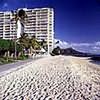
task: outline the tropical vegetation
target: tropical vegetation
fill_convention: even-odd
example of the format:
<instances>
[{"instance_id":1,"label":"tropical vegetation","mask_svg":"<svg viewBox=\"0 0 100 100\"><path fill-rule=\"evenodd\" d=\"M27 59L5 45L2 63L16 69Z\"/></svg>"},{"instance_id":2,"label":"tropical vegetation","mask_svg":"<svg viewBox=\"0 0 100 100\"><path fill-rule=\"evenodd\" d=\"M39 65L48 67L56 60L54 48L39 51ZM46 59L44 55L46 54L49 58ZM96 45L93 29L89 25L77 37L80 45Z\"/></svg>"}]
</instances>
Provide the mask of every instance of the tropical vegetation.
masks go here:
<instances>
[{"instance_id":1,"label":"tropical vegetation","mask_svg":"<svg viewBox=\"0 0 100 100\"><path fill-rule=\"evenodd\" d=\"M11 62L16 59L17 60L21 60L29 58L31 56L32 56L33 53L36 53L37 50L41 50L41 48L44 48L45 41L38 42L35 37L32 37L30 38L27 33L25 33L18 39L17 40L18 41L15 40L11 40L0 39L0 59L1 63L4 62L6 63ZM15 55L15 46L16 46L16 56ZM16 45L15 45L15 41L17 42L16 43Z\"/></svg>"},{"instance_id":2,"label":"tropical vegetation","mask_svg":"<svg viewBox=\"0 0 100 100\"><path fill-rule=\"evenodd\" d=\"M44 48L46 49L47 47L46 42L44 40L40 42L37 41L35 37L36 36L34 36L30 38L27 33L22 33L20 38L14 39L15 40L10 40L0 39L0 64L4 63L8 63L11 62L16 59L17 61L17 59L21 60L26 59L30 56L28 55L32 55L32 53L36 53L36 50L41 50L39 49ZM26 12L22 9L21 8L18 12L12 11L11 10L12 14L12 18L11 21L15 21L16 23L16 31L17 29L17 23L19 19L23 25L24 27L25 18L27 18L27 16Z\"/></svg>"}]
</instances>

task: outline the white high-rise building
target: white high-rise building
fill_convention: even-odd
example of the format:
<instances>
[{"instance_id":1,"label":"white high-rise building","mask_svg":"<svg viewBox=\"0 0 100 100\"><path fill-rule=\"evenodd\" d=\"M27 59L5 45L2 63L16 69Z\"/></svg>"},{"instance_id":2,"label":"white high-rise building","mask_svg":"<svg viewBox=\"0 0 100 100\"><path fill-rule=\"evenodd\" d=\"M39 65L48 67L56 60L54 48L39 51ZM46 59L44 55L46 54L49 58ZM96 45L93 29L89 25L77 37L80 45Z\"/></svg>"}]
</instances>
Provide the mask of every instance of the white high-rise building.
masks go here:
<instances>
[{"instance_id":1,"label":"white high-rise building","mask_svg":"<svg viewBox=\"0 0 100 100\"><path fill-rule=\"evenodd\" d=\"M13 39L17 38L16 27L15 21L11 21L12 17L12 15L10 11L5 11L7 12L0 12L0 38L7 39Z\"/></svg>"},{"instance_id":2,"label":"white high-rise building","mask_svg":"<svg viewBox=\"0 0 100 100\"><path fill-rule=\"evenodd\" d=\"M30 35L31 36L35 36L38 41L40 41L45 40L47 43L48 48L48 52L51 52L53 48L54 38L54 12L52 8L41 8L29 9L25 8L22 10L25 10L28 17L28 18L25 19L24 29L24 33L26 33ZM11 21L12 17L12 15L11 11L7 11L5 12L0 12L0 38L7 39L14 39L19 37L19 35L20 31L18 34L18 30L20 30L20 24L21 23L17 23L17 25L19 24L19 27L18 25L16 29L16 22L14 21L15 20Z\"/></svg>"}]
</instances>

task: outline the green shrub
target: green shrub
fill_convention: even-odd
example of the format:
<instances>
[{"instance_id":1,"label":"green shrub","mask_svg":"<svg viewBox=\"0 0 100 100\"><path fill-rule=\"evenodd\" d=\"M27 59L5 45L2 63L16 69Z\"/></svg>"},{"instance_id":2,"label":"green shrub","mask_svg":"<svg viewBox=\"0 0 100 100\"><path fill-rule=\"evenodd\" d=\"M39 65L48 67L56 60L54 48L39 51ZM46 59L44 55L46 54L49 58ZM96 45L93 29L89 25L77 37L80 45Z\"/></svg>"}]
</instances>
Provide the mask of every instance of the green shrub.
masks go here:
<instances>
[{"instance_id":1,"label":"green shrub","mask_svg":"<svg viewBox=\"0 0 100 100\"><path fill-rule=\"evenodd\" d=\"M18 57L18 60L24 60L28 59L28 55L20 55L22 56Z\"/></svg>"}]
</instances>

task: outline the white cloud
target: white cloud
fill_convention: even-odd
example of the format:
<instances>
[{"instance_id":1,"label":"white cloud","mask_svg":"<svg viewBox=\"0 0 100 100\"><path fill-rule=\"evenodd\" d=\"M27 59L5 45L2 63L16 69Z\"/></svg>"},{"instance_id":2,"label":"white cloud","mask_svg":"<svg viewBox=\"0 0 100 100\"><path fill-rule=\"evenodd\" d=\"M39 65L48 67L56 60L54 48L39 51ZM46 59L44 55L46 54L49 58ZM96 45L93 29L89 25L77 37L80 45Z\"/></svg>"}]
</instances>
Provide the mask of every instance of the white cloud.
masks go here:
<instances>
[{"instance_id":1,"label":"white cloud","mask_svg":"<svg viewBox=\"0 0 100 100\"><path fill-rule=\"evenodd\" d=\"M96 42L95 41L95 45L100 46L100 41Z\"/></svg>"},{"instance_id":2,"label":"white cloud","mask_svg":"<svg viewBox=\"0 0 100 100\"><path fill-rule=\"evenodd\" d=\"M91 43L71 43L71 45L75 47L79 47L83 46L88 47L92 45Z\"/></svg>"},{"instance_id":3,"label":"white cloud","mask_svg":"<svg viewBox=\"0 0 100 100\"><path fill-rule=\"evenodd\" d=\"M4 8L8 6L8 3L4 3L3 8L4 6Z\"/></svg>"},{"instance_id":4,"label":"white cloud","mask_svg":"<svg viewBox=\"0 0 100 100\"><path fill-rule=\"evenodd\" d=\"M62 41L58 39L55 39L55 44L57 41L59 41L59 43L54 45L56 46L55 47L59 46L61 48L66 48L70 47L70 44L68 42Z\"/></svg>"},{"instance_id":5,"label":"white cloud","mask_svg":"<svg viewBox=\"0 0 100 100\"><path fill-rule=\"evenodd\" d=\"M95 46L94 48L93 46L93 49L100 50L100 47Z\"/></svg>"},{"instance_id":6,"label":"white cloud","mask_svg":"<svg viewBox=\"0 0 100 100\"><path fill-rule=\"evenodd\" d=\"M94 46L92 50L95 52L100 54L100 47L96 46Z\"/></svg>"},{"instance_id":7,"label":"white cloud","mask_svg":"<svg viewBox=\"0 0 100 100\"><path fill-rule=\"evenodd\" d=\"M55 44L57 41L59 41L59 43L54 45L56 46L54 47L60 46L62 48L67 48L71 47L75 49L83 52L96 53L100 54L100 42L88 43L71 43L63 41L62 41L59 39L55 39Z\"/></svg>"}]
</instances>

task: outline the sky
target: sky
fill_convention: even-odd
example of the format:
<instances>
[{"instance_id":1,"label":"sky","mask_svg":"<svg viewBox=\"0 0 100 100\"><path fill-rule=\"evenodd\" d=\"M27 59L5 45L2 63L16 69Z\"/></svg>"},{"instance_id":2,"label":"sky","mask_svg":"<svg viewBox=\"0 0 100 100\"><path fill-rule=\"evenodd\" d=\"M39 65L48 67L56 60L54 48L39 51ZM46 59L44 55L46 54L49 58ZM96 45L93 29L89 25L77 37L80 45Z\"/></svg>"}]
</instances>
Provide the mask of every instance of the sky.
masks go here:
<instances>
[{"instance_id":1,"label":"sky","mask_svg":"<svg viewBox=\"0 0 100 100\"><path fill-rule=\"evenodd\" d=\"M55 18L55 38L60 41L59 45L64 48L68 47L72 47L80 51L96 53L100 53L100 0L0 0L0 10L11 10L19 8L28 7L26 8L44 7L49 7L54 8Z\"/></svg>"}]
</instances>

